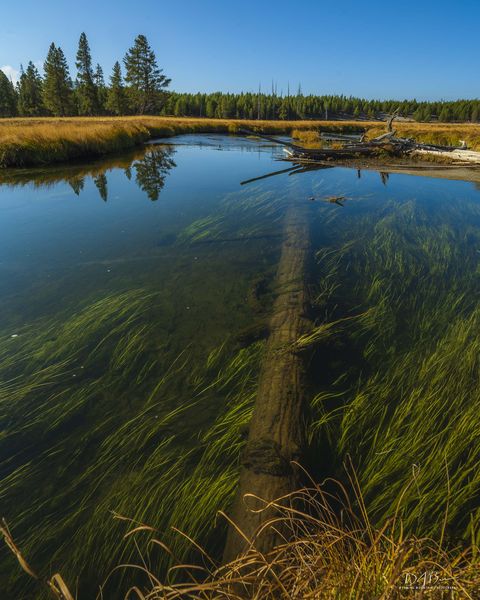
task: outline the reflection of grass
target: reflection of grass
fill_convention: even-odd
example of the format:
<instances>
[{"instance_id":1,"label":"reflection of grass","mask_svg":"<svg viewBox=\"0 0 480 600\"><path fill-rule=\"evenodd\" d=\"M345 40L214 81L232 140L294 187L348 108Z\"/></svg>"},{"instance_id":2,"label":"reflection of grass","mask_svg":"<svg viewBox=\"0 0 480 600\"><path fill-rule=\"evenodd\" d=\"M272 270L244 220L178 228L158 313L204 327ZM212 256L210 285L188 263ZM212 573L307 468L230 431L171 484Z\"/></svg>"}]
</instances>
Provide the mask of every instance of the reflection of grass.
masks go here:
<instances>
[{"instance_id":1,"label":"reflection of grass","mask_svg":"<svg viewBox=\"0 0 480 600\"><path fill-rule=\"evenodd\" d=\"M84 187L86 177L91 177L99 192L100 196L104 201L108 201L108 184L107 173L112 169L123 168L127 178L132 179L132 167L135 171L135 182L147 195L152 202L158 199L165 184L165 180L170 170L177 166L171 157L175 151L168 146L153 145L140 150L132 151L128 154L83 165L75 165L67 168L58 166L30 169L11 169L0 172L0 183L10 184L15 186L33 183L34 187L51 186L63 181L68 183L76 195L80 195Z\"/></svg>"},{"instance_id":2,"label":"reflection of grass","mask_svg":"<svg viewBox=\"0 0 480 600\"><path fill-rule=\"evenodd\" d=\"M131 167L132 163L135 159L141 159L145 154L145 148L137 148L129 152L123 152L119 155L104 157L100 160L71 164L67 166L59 165L53 165L44 167L40 167L16 169L4 169L0 171L0 184L4 184L18 186L31 184L35 187L52 186L59 182L65 181L73 184L82 180L87 177L95 177L104 173L108 173L111 169L127 169Z\"/></svg>"},{"instance_id":3,"label":"reflection of grass","mask_svg":"<svg viewBox=\"0 0 480 600\"><path fill-rule=\"evenodd\" d=\"M330 320L363 312L361 319L353 319L347 338L337 340L343 354L344 375L332 374L332 383L317 396L316 403L321 411L317 428L328 427L330 440L339 439L336 450L339 459L348 452L353 457L371 514L380 521L392 515L401 495L403 520L408 530L420 535L441 536L445 524L450 535L478 535L473 526L479 515L480 471L478 433L480 426L478 378L480 346L477 333L480 322L480 310L477 298L479 270L478 261L480 211L476 205L452 200L447 207L440 202L429 210L414 201L383 206L375 216L349 216L343 213L329 223L331 239L336 239L329 253L322 253L321 273L334 275L329 283L331 294L322 310L333 310ZM338 431L331 420L342 413ZM361 361L349 362L356 352L361 354ZM329 348L335 353L335 341Z\"/></svg>"}]
</instances>

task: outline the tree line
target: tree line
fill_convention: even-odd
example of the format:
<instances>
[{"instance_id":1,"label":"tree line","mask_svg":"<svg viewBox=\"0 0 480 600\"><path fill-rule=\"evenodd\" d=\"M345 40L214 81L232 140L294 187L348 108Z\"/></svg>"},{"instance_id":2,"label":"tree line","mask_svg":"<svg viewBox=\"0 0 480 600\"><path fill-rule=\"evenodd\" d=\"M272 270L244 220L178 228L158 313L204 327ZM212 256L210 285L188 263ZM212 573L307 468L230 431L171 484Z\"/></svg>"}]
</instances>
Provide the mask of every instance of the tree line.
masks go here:
<instances>
[{"instance_id":1,"label":"tree line","mask_svg":"<svg viewBox=\"0 0 480 600\"><path fill-rule=\"evenodd\" d=\"M166 92L170 82L158 65L155 54L144 35L137 36L132 47L128 49L123 59L124 75L119 60L115 63L107 86L101 65L97 63L94 67L89 44L86 34L81 33L79 40L75 63L76 77L73 82L67 61L62 48L51 43L43 67L43 76L31 60L25 69L21 67L19 80L16 85L0 70L0 117L23 116L66 116L79 115L83 116L141 114L154 114L160 111L165 102Z\"/></svg>"},{"instance_id":2,"label":"tree line","mask_svg":"<svg viewBox=\"0 0 480 600\"><path fill-rule=\"evenodd\" d=\"M302 120L306 119L323 120L344 118L363 119L377 119L398 110L400 116L423 122L438 120L443 122L462 121L480 122L480 100L461 100L449 102L419 102L415 100L390 100L382 101L335 95L303 95L300 90L296 95L286 95L249 93L231 94L218 92L210 94L170 93L161 111L165 115L222 118L280 120Z\"/></svg>"},{"instance_id":3,"label":"tree line","mask_svg":"<svg viewBox=\"0 0 480 600\"><path fill-rule=\"evenodd\" d=\"M310 119L323 120L344 118L363 119L376 119L397 110L401 116L424 122L435 120L446 122L480 122L480 100L460 100L449 102L418 102L414 100L370 100L340 95L304 95L299 88L296 94L277 94L274 89L269 93L188 93L166 92L171 81L159 67L155 54L144 35L138 35L123 59L123 70L119 61L115 62L108 83L105 82L103 70L99 63L94 66L87 36L81 33L75 62L76 78L72 79L67 61L61 48L52 43L43 66L43 75L31 61L21 70L19 82L15 84L0 70L0 117L23 116L80 116L147 114L216 118L290 120Z\"/></svg>"}]
</instances>

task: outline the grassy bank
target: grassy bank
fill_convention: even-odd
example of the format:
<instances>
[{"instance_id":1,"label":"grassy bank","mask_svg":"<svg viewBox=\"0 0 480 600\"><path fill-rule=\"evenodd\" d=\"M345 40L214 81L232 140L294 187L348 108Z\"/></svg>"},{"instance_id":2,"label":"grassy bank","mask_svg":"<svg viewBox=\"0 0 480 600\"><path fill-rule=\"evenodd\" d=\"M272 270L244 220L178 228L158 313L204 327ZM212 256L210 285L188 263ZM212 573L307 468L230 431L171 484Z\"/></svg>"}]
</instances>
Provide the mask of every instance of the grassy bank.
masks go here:
<instances>
[{"instance_id":1,"label":"grassy bank","mask_svg":"<svg viewBox=\"0 0 480 600\"><path fill-rule=\"evenodd\" d=\"M0 167L21 167L63 162L83 158L91 158L130 149L152 138L159 137L169 137L180 134L193 133L235 133L240 126L258 130L265 133L280 134L290 133L294 127L301 131L324 126L334 129L343 129L349 126L358 127L357 123L343 122L340 127L338 122L326 123L307 121L249 121L154 117L107 117L103 118L71 118L5 119L0 121Z\"/></svg>"},{"instance_id":2,"label":"grassy bank","mask_svg":"<svg viewBox=\"0 0 480 600\"><path fill-rule=\"evenodd\" d=\"M457 146L461 140L465 140L469 149L480 151L480 125L467 123L430 123L394 122L398 137L413 138L420 142L426 143ZM320 122L308 129L296 126L291 133L294 138L307 147L317 147L321 146L320 137L320 131L334 131L333 123L340 129L343 122ZM381 135L385 132L385 126L378 122L353 122L345 123L345 132L352 129L354 125L365 130L368 139Z\"/></svg>"},{"instance_id":3,"label":"grassy bank","mask_svg":"<svg viewBox=\"0 0 480 600\"><path fill-rule=\"evenodd\" d=\"M97 118L67 118L5 119L0 121L0 167L22 167L64 162L72 160L93 158L130 149L152 138L167 137L187 133L234 133L242 127L273 134L292 134L303 143L314 145L318 140L318 130L342 132L367 130L369 136L384 132L383 126L377 122L353 121L251 121L212 119L155 117L101 117ZM462 138L472 149L480 149L480 126L469 124L430 124L400 123L396 125L400 136L413 137L425 142L445 144L458 144Z\"/></svg>"}]
</instances>

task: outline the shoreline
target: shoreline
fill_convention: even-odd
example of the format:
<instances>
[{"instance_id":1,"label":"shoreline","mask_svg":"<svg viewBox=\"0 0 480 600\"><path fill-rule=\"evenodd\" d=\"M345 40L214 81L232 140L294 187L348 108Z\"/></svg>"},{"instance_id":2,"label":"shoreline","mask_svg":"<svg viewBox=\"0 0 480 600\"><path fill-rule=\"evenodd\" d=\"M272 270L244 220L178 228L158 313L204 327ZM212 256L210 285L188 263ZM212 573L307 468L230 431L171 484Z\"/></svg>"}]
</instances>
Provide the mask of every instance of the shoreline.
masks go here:
<instances>
[{"instance_id":1,"label":"shoreline","mask_svg":"<svg viewBox=\"0 0 480 600\"><path fill-rule=\"evenodd\" d=\"M166 139L182 134L208 133L235 134L242 128L248 128L260 133L292 135L319 131L344 133L364 131L375 133L385 125L378 121L274 121L227 119L219 119L135 116L131 117L75 117L57 118L53 117L0 119L0 169L35 167L81 160L90 160L133 149L153 139ZM430 143L447 143L464 139L471 148L480 148L480 124L399 123L397 127L400 134L414 136ZM428 164L446 165L442 156L442 162L424 161ZM418 164L411 160L412 169ZM340 165L342 161L334 163Z\"/></svg>"}]
</instances>

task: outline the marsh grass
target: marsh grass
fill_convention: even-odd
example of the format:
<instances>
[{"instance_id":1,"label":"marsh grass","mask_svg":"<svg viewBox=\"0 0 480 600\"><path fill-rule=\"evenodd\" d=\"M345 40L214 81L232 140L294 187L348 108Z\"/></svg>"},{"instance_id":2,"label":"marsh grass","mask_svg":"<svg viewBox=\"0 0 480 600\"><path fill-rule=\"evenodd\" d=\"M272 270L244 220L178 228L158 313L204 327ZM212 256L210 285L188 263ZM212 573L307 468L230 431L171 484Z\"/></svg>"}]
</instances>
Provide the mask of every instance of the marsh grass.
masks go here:
<instances>
[{"instance_id":1,"label":"marsh grass","mask_svg":"<svg viewBox=\"0 0 480 600\"><path fill-rule=\"evenodd\" d=\"M454 146L459 146L462 140L466 141L468 148L476 151L480 150L480 126L476 124L414 123L408 122L395 122L394 127L399 137L412 138L421 143ZM323 145L320 136L320 131L344 133L351 133L366 132L366 139L371 139L385 133L385 125L374 122L358 122L356 128L350 123L346 123L342 129L341 122L337 122L337 128L330 123L319 122L309 130L301 128L291 130L292 137L306 147L319 148Z\"/></svg>"},{"instance_id":2,"label":"marsh grass","mask_svg":"<svg viewBox=\"0 0 480 600\"><path fill-rule=\"evenodd\" d=\"M379 524L371 520L354 470L349 462L347 473L347 485L329 479L320 485L312 482L306 487L268 504L255 496L256 503L260 502L260 510L273 510L273 515L254 535L244 552L231 563L220 565L192 539L198 555L196 564L178 564L170 573L182 574L178 583L158 576L143 564L137 572L138 585L128 591L125 596L142 600L205 599L249 600L272 599L298 600L335 598L342 600L357 598L379 598L391 600L410 597L436 599L449 598L476 598L480 588L480 564L477 546L446 548L432 539L407 533L401 517L403 494L399 496L395 511L389 519ZM256 540L263 530L272 528L283 533L285 540L266 555L256 550ZM152 543L162 545L161 534L147 525L134 522L131 526L133 535L139 536L146 531L153 536ZM246 496L245 500L248 504L253 498Z\"/></svg>"},{"instance_id":3,"label":"marsh grass","mask_svg":"<svg viewBox=\"0 0 480 600\"><path fill-rule=\"evenodd\" d=\"M238 120L160 117L138 117L57 118L2 119L0 123L0 167L24 167L94 158L129 150L153 138L171 137L179 134L194 133L237 133L241 127L268 134L289 134L310 148L320 145L319 131L343 133L366 131L369 138L384 133L384 127L377 122L359 121L244 121ZM413 138L426 143L457 145L464 139L473 150L480 149L480 126L473 124L437 124L397 123L396 127L400 136Z\"/></svg>"},{"instance_id":4,"label":"marsh grass","mask_svg":"<svg viewBox=\"0 0 480 600\"><path fill-rule=\"evenodd\" d=\"M334 130L343 130L352 123L344 122L340 125L336 121L331 123L306 121L245 121L235 120L156 117L99 117L87 118L1 119L0 124L0 167L24 167L92 158L128 150L153 138L163 138L185 133L235 133L242 127L265 133L278 134L289 134L293 128L300 130L310 130L322 123L322 127L330 128Z\"/></svg>"}]
</instances>

